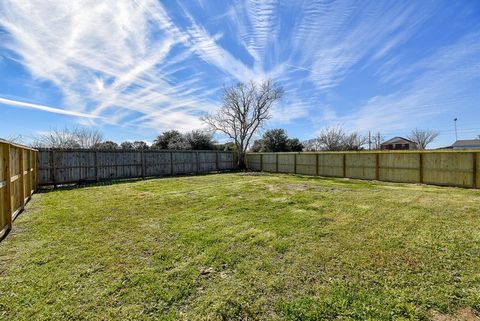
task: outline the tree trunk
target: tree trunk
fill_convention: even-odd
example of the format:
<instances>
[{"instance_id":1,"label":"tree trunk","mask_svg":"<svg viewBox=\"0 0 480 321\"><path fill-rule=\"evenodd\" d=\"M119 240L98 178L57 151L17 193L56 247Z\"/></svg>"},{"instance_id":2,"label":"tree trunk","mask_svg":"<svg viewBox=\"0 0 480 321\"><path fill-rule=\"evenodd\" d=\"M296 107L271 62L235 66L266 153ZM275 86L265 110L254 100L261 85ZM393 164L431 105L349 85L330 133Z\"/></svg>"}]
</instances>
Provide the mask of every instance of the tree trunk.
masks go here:
<instances>
[{"instance_id":1,"label":"tree trunk","mask_svg":"<svg viewBox=\"0 0 480 321\"><path fill-rule=\"evenodd\" d=\"M238 155L238 166L239 170L243 171L247 169L245 158L246 153L239 152Z\"/></svg>"}]
</instances>

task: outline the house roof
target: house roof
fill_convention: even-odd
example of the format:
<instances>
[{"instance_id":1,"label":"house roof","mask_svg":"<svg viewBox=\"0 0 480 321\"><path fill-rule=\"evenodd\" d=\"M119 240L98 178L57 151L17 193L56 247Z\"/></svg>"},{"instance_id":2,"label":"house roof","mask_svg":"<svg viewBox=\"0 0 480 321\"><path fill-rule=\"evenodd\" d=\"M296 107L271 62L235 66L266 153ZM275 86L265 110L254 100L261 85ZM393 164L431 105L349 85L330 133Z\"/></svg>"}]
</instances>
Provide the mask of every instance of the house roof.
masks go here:
<instances>
[{"instance_id":1,"label":"house roof","mask_svg":"<svg viewBox=\"0 0 480 321\"><path fill-rule=\"evenodd\" d=\"M480 139L473 139L471 140L458 140L451 146L455 147L472 146L480 146Z\"/></svg>"},{"instance_id":2,"label":"house roof","mask_svg":"<svg viewBox=\"0 0 480 321\"><path fill-rule=\"evenodd\" d=\"M416 143L410 140L403 137L397 136L395 137L394 137L382 143L382 145L387 144L389 144L399 140L401 140L411 143L416 144Z\"/></svg>"}]
</instances>

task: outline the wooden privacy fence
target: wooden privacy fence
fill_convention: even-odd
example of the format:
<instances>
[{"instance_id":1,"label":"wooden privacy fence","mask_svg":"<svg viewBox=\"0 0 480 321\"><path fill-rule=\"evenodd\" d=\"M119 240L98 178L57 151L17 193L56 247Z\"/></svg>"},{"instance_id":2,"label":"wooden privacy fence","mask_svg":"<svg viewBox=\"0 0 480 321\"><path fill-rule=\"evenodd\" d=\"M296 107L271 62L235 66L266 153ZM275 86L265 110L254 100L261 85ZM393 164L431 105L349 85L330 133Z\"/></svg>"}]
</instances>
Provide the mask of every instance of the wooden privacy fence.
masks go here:
<instances>
[{"instance_id":1,"label":"wooden privacy fence","mask_svg":"<svg viewBox=\"0 0 480 321\"><path fill-rule=\"evenodd\" d=\"M436 185L452 186L474 188L480 188L480 151L415 151L361 152L324 152L312 153L308 152L300 153L247 153L247 165L249 169L258 171L292 173L321 176L340 177L397 182L422 183Z\"/></svg>"},{"instance_id":2,"label":"wooden privacy fence","mask_svg":"<svg viewBox=\"0 0 480 321\"><path fill-rule=\"evenodd\" d=\"M23 209L26 203L30 198L36 186L36 178L37 174L36 167L36 158L37 154L36 150L4 141L0 139L0 241L12 227L12 222Z\"/></svg>"},{"instance_id":3,"label":"wooden privacy fence","mask_svg":"<svg viewBox=\"0 0 480 321\"><path fill-rule=\"evenodd\" d=\"M38 185L51 185L131 178L135 178L209 172L236 169L236 160L235 153L222 151L176 151L154 150L88 150L74 149L70 150L52 149L39 149L38 154Z\"/></svg>"}]
</instances>

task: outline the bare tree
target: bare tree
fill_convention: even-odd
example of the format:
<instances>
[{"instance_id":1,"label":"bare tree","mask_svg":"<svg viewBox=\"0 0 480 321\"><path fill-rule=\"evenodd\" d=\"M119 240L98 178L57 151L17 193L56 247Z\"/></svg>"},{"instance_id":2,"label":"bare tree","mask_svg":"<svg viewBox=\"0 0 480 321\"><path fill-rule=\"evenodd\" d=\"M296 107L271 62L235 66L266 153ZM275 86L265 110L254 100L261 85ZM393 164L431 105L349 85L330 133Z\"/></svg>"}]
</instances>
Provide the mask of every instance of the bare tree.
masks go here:
<instances>
[{"instance_id":1,"label":"bare tree","mask_svg":"<svg viewBox=\"0 0 480 321\"><path fill-rule=\"evenodd\" d=\"M96 148L103 140L103 135L99 130L95 129L74 127L73 129L55 129L37 136L32 144L34 147L59 148Z\"/></svg>"},{"instance_id":2,"label":"bare tree","mask_svg":"<svg viewBox=\"0 0 480 321\"><path fill-rule=\"evenodd\" d=\"M321 130L317 138L319 144L323 150L334 151L339 151L343 149L343 143L345 135L346 135L342 128L338 127L329 127Z\"/></svg>"},{"instance_id":3,"label":"bare tree","mask_svg":"<svg viewBox=\"0 0 480 321\"><path fill-rule=\"evenodd\" d=\"M6 140L13 143L22 144L24 140L24 139L23 135L19 134L12 134L6 138Z\"/></svg>"},{"instance_id":4,"label":"bare tree","mask_svg":"<svg viewBox=\"0 0 480 321\"><path fill-rule=\"evenodd\" d=\"M316 145L320 150L335 151L354 150L358 150L362 149L364 145L368 142L368 138L363 136L356 132L349 133L345 132L342 128L337 126L338 127L330 127L322 129L316 139L317 141Z\"/></svg>"},{"instance_id":5,"label":"bare tree","mask_svg":"<svg viewBox=\"0 0 480 321\"><path fill-rule=\"evenodd\" d=\"M385 141L385 137L379 132L378 132L372 136L371 140L372 144L372 148L376 150L380 150L381 148L381 144Z\"/></svg>"},{"instance_id":6,"label":"bare tree","mask_svg":"<svg viewBox=\"0 0 480 321\"><path fill-rule=\"evenodd\" d=\"M310 139L302 143L305 151L318 151L322 150L322 147L318 139L316 138L312 139Z\"/></svg>"},{"instance_id":7,"label":"bare tree","mask_svg":"<svg viewBox=\"0 0 480 321\"><path fill-rule=\"evenodd\" d=\"M363 146L368 142L368 138L359 134L358 132L352 132L354 133L346 134L343 141L343 150L359 150L363 149Z\"/></svg>"},{"instance_id":8,"label":"bare tree","mask_svg":"<svg viewBox=\"0 0 480 321\"><path fill-rule=\"evenodd\" d=\"M63 129L64 130L54 129L50 131L40 134L35 138L32 144L34 147L41 148L78 148L80 147L77 141L74 136L73 132L67 128Z\"/></svg>"},{"instance_id":9,"label":"bare tree","mask_svg":"<svg viewBox=\"0 0 480 321\"><path fill-rule=\"evenodd\" d=\"M79 146L84 149L95 148L103 141L103 134L97 129L90 128L84 127L75 127L73 130L73 134Z\"/></svg>"},{"instance_id":10,"label":"bare tree","mask_svg":"<svg viewBox=\"0 0 480 321\"><path fill-rule=\"evenodd\" d=\"M203 118L204 122L210 126L213 130L222 132L234 140L238 154L238 165L240 169L246 169L245 156L252 137L259 128L261 128L270 117L270 111L273 103L281 98L284 92L283 88L269 80L258 83L252 81L246 84L240 83L232 87L224 88L223 99L223 105L218 111Z\"/></svg>"},{"instance_id":11,"label":"bare tree","mask_svg":"<svg viewBox=\"0 0 480 321\"><path fill-rule=\"evenodd\" d=\"M422 130L416 128L416 129L412 130L411 134L408 137L408 139L416 143L418 148L420 149L424 149L437 138L439 134L437 131L429 130Z\"/></svg>"}]
</instances>

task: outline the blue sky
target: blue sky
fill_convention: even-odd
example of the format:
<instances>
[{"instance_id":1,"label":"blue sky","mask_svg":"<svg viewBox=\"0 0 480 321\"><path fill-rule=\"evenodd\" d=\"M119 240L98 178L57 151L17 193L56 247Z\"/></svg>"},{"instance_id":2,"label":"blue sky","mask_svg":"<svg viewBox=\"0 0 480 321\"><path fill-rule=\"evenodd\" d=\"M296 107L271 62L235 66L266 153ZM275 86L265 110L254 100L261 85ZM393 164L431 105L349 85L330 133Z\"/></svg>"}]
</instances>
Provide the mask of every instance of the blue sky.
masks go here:
<instances>
[{"instance_id":1,"label":"blue sky","mask_svg":"<svg viewBox=\"0 0 480 321\"><path fill-rule=\"evenodd\" d=\"M166 129L190 130L204 126L199 117L220 107L222 87L242 81L272 78L285 88L285 96L275 107L267 128L282 127L291 135L304 139L313 138L323 127L336 125L363 133L380 131L387 139L394 135L406 136L413 127L438 130L441 134L434 146L450 145L454 140L453 118L458 117L459 138L468 139L480 134L480 0L451 1L299 1L240 1L200 0L178 1L136 0L89 1L1 0L0 5L0 137L9 138L21 133L26 143L38 133L67 126L81 125L101 128L106 138L119 142L126 140L153 140L156 135Z\"/></svg>"}]
</instances>

